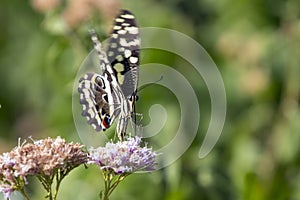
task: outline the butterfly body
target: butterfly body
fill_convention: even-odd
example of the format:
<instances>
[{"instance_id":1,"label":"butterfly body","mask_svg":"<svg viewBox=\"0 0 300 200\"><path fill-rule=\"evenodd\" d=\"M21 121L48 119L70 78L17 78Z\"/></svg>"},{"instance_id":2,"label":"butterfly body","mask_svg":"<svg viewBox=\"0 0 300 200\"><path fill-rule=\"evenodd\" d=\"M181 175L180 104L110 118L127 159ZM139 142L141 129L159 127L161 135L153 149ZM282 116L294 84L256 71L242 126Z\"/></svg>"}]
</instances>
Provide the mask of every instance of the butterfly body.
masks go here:
<instances>
[{"instance_id":1,"label":"butterfly body","mask_svg":"<svg viewBox=\"0 0 300 200\"><path fill-rule=\"evenodd\" d=\"M139 60L140 38L138 29L135 21L135 17L127 10L121 10L120 14L115 19L112 33L107 49L103 50L101 43L99 41L95 32L91 30L91 37L94 44L94 47L98 54L99 62L103 74L99 74L92 72L86 73L79 81L79 85L78 90L80 94L80 103L83 107L82 115L87 118L88 123L97 131L104 131L112 125L117 117L118 121L116 131L120 139L122 139L126 132L127 126L132 114L136 100Z\"/></svg>"}]
</instances>

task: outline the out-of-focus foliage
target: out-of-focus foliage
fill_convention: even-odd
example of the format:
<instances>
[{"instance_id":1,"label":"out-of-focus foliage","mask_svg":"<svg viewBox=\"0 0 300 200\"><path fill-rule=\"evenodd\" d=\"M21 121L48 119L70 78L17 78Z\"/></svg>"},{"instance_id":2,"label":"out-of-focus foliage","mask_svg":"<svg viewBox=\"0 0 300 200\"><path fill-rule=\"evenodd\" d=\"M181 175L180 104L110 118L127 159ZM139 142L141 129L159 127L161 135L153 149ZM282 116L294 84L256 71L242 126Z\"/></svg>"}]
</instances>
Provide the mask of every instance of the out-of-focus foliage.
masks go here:
<instances>
[{"instance_id":1,"label":"out-of-focus foliage","mask_svg":"<svg viewBox=\"0 0 300 200\"><path fill-rule=\"evenodd\" d=\"M38 138L60 135L70 140L79 141L75 128L72 115L72 95L74 79L78 68L92 47L88 32L89 27L95 27L102 40L106 38L114 13L120 8L127 8L135 14L141 27L151 26L171 28L188 35L204 46L216 63L224 80L227 96L227 117L222 135L212 152L202 160L198 159L198 152L210 119L210 96L200 76L195 76L193 70L183 65L184 61L165 52L146 50L142 52L142 63L155 62L173 66L188 78L195 90L200 101L201 118L199 132L193 144L180 159L170 166L154 173L133 175L121 184L111 199L162 199L166 200L203 199L215 200L222 199L251 199L255 200L276 199L300 199L300 114L299 109L300 73L300 3L296 0L277 0L273 1L249 0L240 1L236 0L211 1L207 0L170 0L128 1L84 0L69 1L49 0L15 1L1 0L0 5L0 129L0 152L8 151L16 145L18 136L24 138L31 136ZM65 179L59 194L60 199L96 199L102 182L98 168L90 167L88 171L79 167ZM174 115L168 115L168 131L177 130L179 114L177 102L172 94L157 86L152 86L140 92L140 98L137 108L145 111L152 104L158 102ZM37 187L30 187L28 192L38 200L43 195ZM146 115L143 120L148 120Z\"/></svg>"}]
</instances>

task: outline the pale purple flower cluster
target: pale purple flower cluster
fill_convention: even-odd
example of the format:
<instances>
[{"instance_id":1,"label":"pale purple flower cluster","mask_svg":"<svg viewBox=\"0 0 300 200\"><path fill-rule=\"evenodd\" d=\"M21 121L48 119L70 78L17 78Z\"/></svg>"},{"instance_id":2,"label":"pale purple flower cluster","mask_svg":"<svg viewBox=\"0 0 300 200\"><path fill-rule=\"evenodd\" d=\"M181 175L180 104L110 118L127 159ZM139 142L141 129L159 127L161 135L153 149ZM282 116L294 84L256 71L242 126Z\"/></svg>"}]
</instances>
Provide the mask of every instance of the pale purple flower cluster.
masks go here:
<instances>
[{"instance_id":1,"label":"pale purple flower cluster","mask_svg":"<svg viewBox=\"0 0 300 200\"><path fill-rule=\"evenodd\" d=\"M99 165L102 169L106 169L113 170L115 174L132 173L138 171L148 171L155 170L156 163L156 159L157 153L153 152L151 148L147 148L147 146L142 147L140 146L141 138L137 137L131 137L126 140L122 141L118 141L117 143L110 142L106 143L106 147L91 148L89 151L90 155L90 159L89 164L95 164Z\"/></svg>"},{"instance_id":2,"label":"pale purple flower cluster","mask_svg":"<svg viewBox=\"0 0 300 200\"><path fill-rule=\"evenodd\" d=\"M0 192L4 193L5 198L9 198L10 194L15 190L20 190L26 183L26 177L30 175L41 176L49 176L58 171L63 172L86 162L87 160L87 154L82 151L83 146L78 143L74 144L72 143L68 143L63 139L59 137L54 139L48 138L42 140L38 140L23 144L16 147L10 152L0 155Z\"/></svg>"}]
</instances>

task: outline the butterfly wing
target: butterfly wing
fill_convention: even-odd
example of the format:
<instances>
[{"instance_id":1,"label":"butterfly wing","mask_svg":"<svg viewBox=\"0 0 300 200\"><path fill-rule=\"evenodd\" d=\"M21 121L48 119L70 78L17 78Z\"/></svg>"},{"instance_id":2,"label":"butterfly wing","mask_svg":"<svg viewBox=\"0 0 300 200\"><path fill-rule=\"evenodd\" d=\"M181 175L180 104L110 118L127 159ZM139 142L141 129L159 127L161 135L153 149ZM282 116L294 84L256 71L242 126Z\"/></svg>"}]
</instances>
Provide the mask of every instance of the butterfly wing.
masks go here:
<instances>
[{"instance_id":1,"label":"butterfly wing","mask_svg":"<svg viewBox=\"0 0 300 200\"><path fill-rule=\"evenodd\" d=\"M109 45L107 51L107 56L108 60L112 67L116 78L122 90L125 97L129 99L136 93L137 87L139 68L138 70L139 65L140 45L140 35L134 15L130 12L126 10L121 10L119 14L115 19L110 39L109 40Z\"/></svg>"},{"instance_id":2,"label":"butterfly wing","mask_svg":"<svg viewBox=\"0 0 300 200\"><path fill-rule=\"evenodd\" d=\"M103 74L87 73L80 81L78 90L80 94L80 102L83 107L82 115L86 117L88 121L94 128L97 131L105 130L110 127L116 117L120 115L117 127L117 132L120 139L125 135L128 120L132 111L132 106L135 102L136 92L137 88L139 60L140 40L139 31L136 24L135 17L128 11L122 10L118 16L116 17L113 29L106 53L102 49L101 45L94 31L91 32L93 43L98 55L100 64Z\"/></svg>"},{"instance_id":3,"label":"butterfly wing","mask_svg":"<svg viewBox=\"0 0 300 200\"><path fill-rule=\"evenodd\" d=\"M91 124L96 131L107 130L105 129L109 128L115 119L121 111L120 106L122 100L119 93L116 88L120 87L119 86L117 80L115 77L112 69L105 53L102 49L101 44L98 39L95 32L92 29L91 33L91 37L94 44L94 47L98 54L99 59L99 63L104 74L100 75L95 73L87 73L79 80L79 84L78 91L80 95L80 103L83 107L82 115L87 118L89 124Z\"/></svg>"},{"instance_id":4,"label":"butterfly wing","mask_svg":"<svg viewBox=\"0 0 300 200\"><path fill-rule=\"evenodd\" d=\"M113 113L111 107L113 100L109 94L110 90L110 84L105 77L95 73L86 73L79 81L79 86L78 90L80 95L80 103L83 107L82 115L87 118L88 124L92 125L95 130L98 131L105 130L110 127L115 118L118 113Z\"/></svg>"}]
</instances>

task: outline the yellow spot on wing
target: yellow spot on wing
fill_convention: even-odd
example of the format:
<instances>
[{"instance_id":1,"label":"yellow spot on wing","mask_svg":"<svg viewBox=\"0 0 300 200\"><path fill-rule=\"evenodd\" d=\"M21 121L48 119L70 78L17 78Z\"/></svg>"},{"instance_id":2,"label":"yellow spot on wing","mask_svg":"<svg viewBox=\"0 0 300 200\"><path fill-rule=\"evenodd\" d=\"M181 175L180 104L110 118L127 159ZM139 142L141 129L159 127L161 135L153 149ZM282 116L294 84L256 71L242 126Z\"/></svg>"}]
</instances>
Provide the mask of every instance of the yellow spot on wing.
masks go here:
<instances>
[{"instance_id":1,"label":"yellow spot on wing","mask_svg":"<svg viewBox=\"0 0 300 200\"><path fill-rule=\"evenodd\" d=\"M117 61L119 62L123 61L123 56L121 55L117 55L119 56L116 56Z\"/></svg>"},{"instance_id":2,"label":"yellow spot on wing","mask_svg":"<svg viewBox=\"0 0 300 200\"><path fill-rule=\"evenodd\" d=\"M120 84L123 84L124 80L124 75L120 74L122 73L117 73L118 81Z\"/></svg>"},{"instance_id":3,"label":"yellow spot on wing","mask_svg":"<svg viewBox=\"0 0 300 200\"><path fill-rule=\"evenodd\" d=\"M118 63L114 65L114 69L118 72L120 72L124 71L124 65L120 63Z\"/></svg>"}]
</instances>

